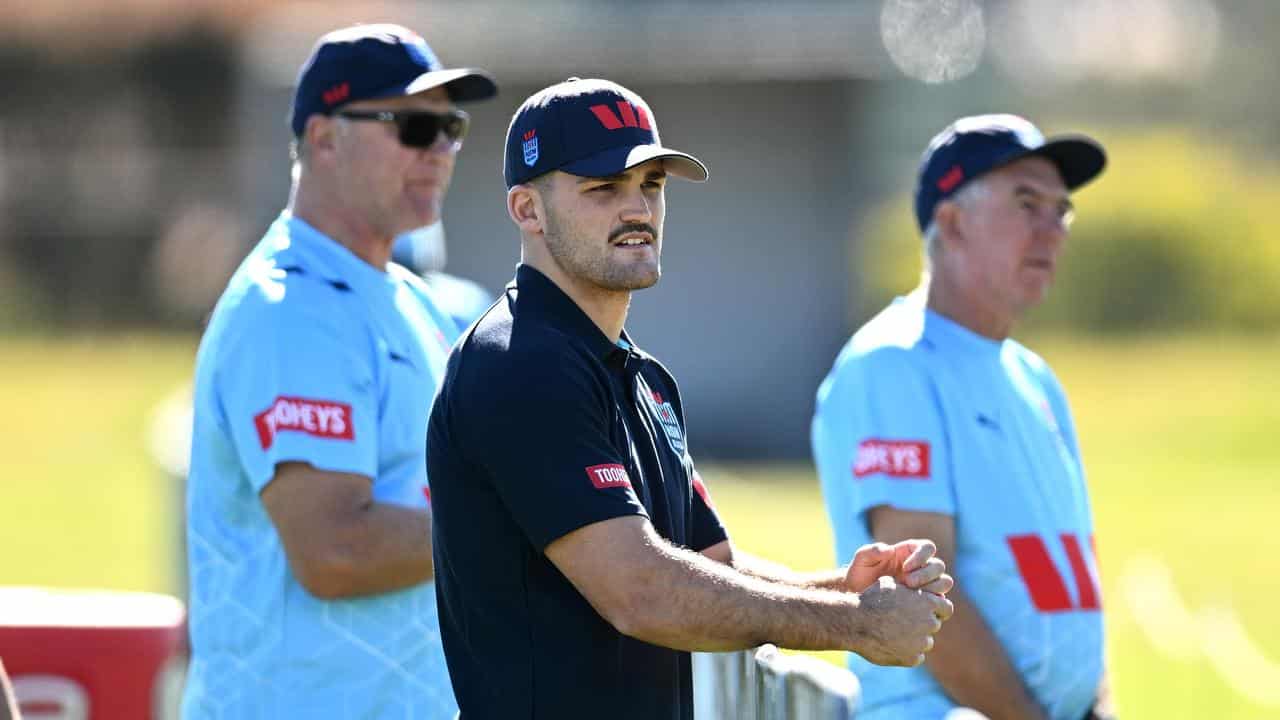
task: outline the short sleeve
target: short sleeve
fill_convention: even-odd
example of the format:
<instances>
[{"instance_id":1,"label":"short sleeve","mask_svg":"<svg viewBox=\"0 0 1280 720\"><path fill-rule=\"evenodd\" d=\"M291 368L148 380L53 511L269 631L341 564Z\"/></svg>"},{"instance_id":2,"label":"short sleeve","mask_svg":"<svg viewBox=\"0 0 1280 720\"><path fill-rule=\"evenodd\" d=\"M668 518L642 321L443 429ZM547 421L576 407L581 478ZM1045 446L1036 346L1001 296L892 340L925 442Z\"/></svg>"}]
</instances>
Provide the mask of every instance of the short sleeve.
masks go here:
<instances>
[{"instance_id":1,"label":"short sleeve","mask_svg":"<svg viewBox=\"0 0 1280 720\"><path fill-rule=\"evenodd\" d=\"M882 348L862 355L844 354L819 390L811 437L815 461L834 523L865 523L864 512L877 505L887 505L905 510L955 514L955 502L948 445L936 390L917 358L898 348Z\"/></svg>"},{"instance_id":2,"label":"short sleeve","mask_svg":"<svg viewBox=\"0 0 1280 720\"><path fill-rule=\"evenodd\" d=\"M692 487L691 508L691 522L689 534L690 549L700 552L729 538L728 532L720 518L709 490L695 467L690 462Z\"/></svg>"},{"instance_id":3,"label":"short sleeve","mask_svg":"<svg viewBox=\"0 0 1280 720\"><path fill-rule=\"evenodd\" d=\"M239 459L256 490L261 491L274 476L276 464L288 461L307 462L319 469L376 477L378 410L375 374L367 339L360 336L361 326L342 322L340 313L325 312L318 302L301 309L307 298L294 301L246 308L226 334L216 357L215 394Z\"/></svg>"},{"instance_id":4,"label":"short sleeve","mask_svg":"<svg viewBox=\"0 0 1280 720\"><path fill-rule=\"evenodd\" d=\"M468 460L481 466L494 485L494 489L530 542L541 551L556 539L583 526L616 517L647 514L632 488L627 462L614 440L615 420L621 432L620 419L615 416L604 369L582 353L568 347L532 348L502 354L502 362L484 363L458 375L463 380L449 393L449 416L464 440L460 444Z\"/></svg>"}]
</instances>

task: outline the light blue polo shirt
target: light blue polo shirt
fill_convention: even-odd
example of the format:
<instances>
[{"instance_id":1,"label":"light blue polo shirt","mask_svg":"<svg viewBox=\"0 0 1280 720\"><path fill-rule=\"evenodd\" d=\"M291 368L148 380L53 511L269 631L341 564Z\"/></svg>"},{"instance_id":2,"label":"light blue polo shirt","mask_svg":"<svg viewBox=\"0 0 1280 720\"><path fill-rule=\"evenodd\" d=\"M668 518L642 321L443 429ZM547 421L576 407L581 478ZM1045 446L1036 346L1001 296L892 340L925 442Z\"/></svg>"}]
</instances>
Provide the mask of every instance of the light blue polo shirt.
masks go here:
<instances>
[{"instance_id":1,"label":"light blue polo shirt","mask_svg":"<svg viewBox=\"0 0 1280 720\"><path fill-rule=\"evenodd\" d=\"M1103 668L1103 628L1093 543L1093 526L1074 425L1060 384L1043 360L1014 340L991 341L926 308L922 292L898 299L852 336L819 389L812 429L812 445L841 563L849 560L858 546L872 541L865 511L879 505L955 516L958 558L950 572L993 630L1037 701L1057 720L1079 720L1091 706ZM864 687L862 719L872 720L941 718L953 705L926 669L879 668L851 653L849 665Z\"/></svg>"},{"instance_id":2,"label":"light blue polo shirt","mask_svg":"<svg viewBox=\"0 0 1280 720\"><path fill-rule=\"evenodd\" d=\"M194 427L187 502L192 657L183 704L184 718L452 718L456 711L440 644L434 586L430 582L387 594L342 600L317 599L301 586L290 570L278 535L258 496L282 461L305 461L321 469L369 476L375 500L419 508L429 505L424 449L428 416L458 327L434 306L429 290L415 275L393 263L382 273L287 211L274 223L233 276L214 311L197 356L194 392Z\"/></svg>"}]
</instances>

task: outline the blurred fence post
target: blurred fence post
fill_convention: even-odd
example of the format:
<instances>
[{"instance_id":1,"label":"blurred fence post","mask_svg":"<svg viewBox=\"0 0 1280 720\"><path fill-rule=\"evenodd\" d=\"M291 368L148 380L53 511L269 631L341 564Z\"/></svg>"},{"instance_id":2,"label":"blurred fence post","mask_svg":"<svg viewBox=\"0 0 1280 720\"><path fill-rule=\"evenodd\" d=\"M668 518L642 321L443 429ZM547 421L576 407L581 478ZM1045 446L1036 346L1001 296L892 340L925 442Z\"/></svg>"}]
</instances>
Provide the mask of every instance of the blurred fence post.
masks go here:
<instances>
[{"instance_id":1,"label":"blurred fence post","mask_svg":"<svg viewBox=\"0 0 1280 720\"><path fill-rule=\"evenodd\" d=\"M759 720L788 720L788 711L787 682L790 669L789 658L782 654L774 645L763 645L755 653L753 658L759 679L757 683L759 704Z\"/></svg>"},{"instance_id":2,"label":"blurred fence post","mask_svg":"<svg viewBox=\"0 0 1280 720\"><path fill-rule=\"evenodd\" d=\"M837 667L811 656L788 656L791 667L787 677L788 720L830 720L852 718L860 702L861 689L858 679L846 669Z\"/></svg>"},{"instance_id":3,"label":"blurred fence post","mask_svg":"<svg viewBox=\"0 0 1280 720\"><path fill-rule=\"evenodd\" d=\"M860 686L856 677L848 671L812 657L784 655L773 645L764 645L757 649L725 653L693 653L693 670L695 715L700 720L845 720L854 717L860 698Z\"/></svg>"}]
</instances>

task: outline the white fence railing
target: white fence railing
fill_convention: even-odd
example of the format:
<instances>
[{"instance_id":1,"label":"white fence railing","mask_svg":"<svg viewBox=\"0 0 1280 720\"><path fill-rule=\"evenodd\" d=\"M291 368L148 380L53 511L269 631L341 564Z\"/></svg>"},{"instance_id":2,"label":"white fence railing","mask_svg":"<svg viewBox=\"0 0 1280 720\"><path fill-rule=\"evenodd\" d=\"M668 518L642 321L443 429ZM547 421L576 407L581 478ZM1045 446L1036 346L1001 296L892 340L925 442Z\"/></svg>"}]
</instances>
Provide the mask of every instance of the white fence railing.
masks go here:
<instances>
[{"instance_id":1,"label":"white fence railing","mask_svg":"<svg viewBox=\"0 0 1280 720\"><path fill-rule=\"evenodd\" d=\"M693 653L693 668L695 715L699 720L847 720L853 717L860 699L860 686L856 677L848 671L809 656L785 655L772 645L765 645L757 649L725 653Z\"/></svg>"}]
</instances>

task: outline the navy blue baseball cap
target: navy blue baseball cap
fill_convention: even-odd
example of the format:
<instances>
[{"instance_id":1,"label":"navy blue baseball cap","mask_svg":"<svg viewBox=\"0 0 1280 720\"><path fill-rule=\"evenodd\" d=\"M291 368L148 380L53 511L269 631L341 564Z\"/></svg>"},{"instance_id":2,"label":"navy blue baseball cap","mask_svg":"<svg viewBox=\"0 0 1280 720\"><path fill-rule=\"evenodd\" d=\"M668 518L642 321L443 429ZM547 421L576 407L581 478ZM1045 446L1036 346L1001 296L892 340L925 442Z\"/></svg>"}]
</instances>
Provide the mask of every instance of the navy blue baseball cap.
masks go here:
<instances>
[{"instance_id":1,"label":"navy blue baseball cap","mask_svg":"<svg viewBox=\"0 0 1280 720\"><path fill-rule=\"evenodd\" d=\"M1042 156L1055 164L1067 189L1074 190L1095 178L1106 165L1106 154L1099 142L1083 135L1063 135L1047 139L1032 123L1018 116L1006 114L993 114L961 118L950 125L932 139L922 156L915 199L915 211L921 232L929 227L936 205L954 194L969 181L999 167L1028 156Z\"/></svg>"},{"instance_id":2,"label":"navy blue baseball cap","mask_svg":"<svg viewBox=\"0 0 1280 720\"><path fill-rule=\"evenodd\" d=\"M290 122L296 138L303 135L307 119L314 114L330 114L339 107L354 101L408 95L443 86L454 102L488 99L496 94L498 88L492 77L482 70L467 68L446 69L422 37L402 26L391 24L370 24L353 26L333 31L321 37L300 72Z\"/></svg>"},{"instance_id":3,"label":"navy blue baseball cap","mask_svg":"<svg viewBox=\"0 0 1280 720\"><path fill-rule=\"evenodd\" d=\"M661 158L668 174L699 182L705 181L709 174L705 165L693 156L661 146L656 121L648 105L634 92L608 80L571 78L531 95L514 114L508 130L505 149L504 178L508 189L554 170L559 170L582 177L603 177L615 175L650 160Z\"/></svg>"}]
</instances>

